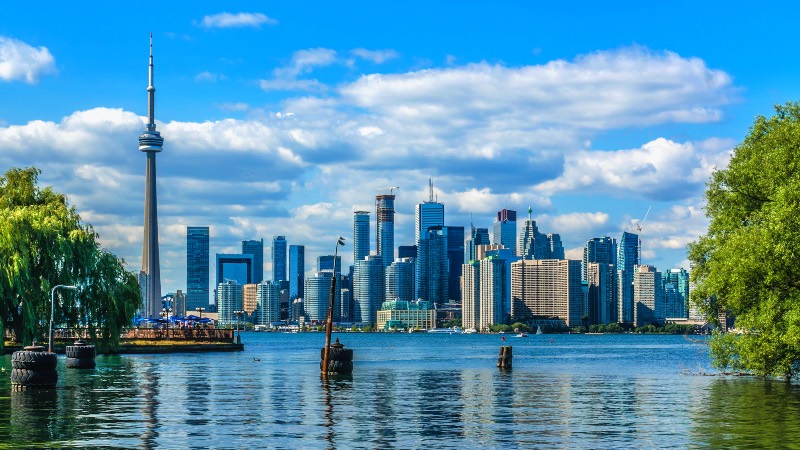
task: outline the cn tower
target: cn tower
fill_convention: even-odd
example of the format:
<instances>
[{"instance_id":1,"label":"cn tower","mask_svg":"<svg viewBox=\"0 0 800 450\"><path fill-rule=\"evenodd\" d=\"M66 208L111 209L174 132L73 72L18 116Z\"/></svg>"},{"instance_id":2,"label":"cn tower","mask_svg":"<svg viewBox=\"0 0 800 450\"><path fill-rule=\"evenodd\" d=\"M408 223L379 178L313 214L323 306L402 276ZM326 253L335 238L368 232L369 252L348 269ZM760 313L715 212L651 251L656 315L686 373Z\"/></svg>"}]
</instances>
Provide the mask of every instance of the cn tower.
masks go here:
<instances>
[{"instance_id":1,"label":"cn tower","mask_svg":"<svg viewBox=\"0 0 800 450\"><path fill-rule=\"evenodd\" d=\"M152 33L150 35L149 82L147 89L148 95L148 121L145 132L139 136L139 150L147 154L144 217L144 235L143 244L142 267L139 278L139 283L143 298L142 313L149 317L158 317L161 310L161 295L157 207L156 182L156 154L162 151L163 139L156 129L154 114L155 95L154 80Z\"/></svg>"}]
</instances>

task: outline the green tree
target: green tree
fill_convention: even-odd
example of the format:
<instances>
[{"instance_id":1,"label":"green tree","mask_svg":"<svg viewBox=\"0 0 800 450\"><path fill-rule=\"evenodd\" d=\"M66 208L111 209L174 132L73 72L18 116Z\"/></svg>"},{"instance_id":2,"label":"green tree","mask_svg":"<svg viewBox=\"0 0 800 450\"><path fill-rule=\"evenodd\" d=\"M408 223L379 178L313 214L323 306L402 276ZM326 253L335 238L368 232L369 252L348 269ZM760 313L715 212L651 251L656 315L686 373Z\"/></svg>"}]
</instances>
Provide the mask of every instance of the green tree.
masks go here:
<instances>
[{"instance_id":1,"label":"green tree","mask_svg":"<svg viewBox=\"0 0 800 450\"><path fill-rule=\"evenodd\" d=\"M40 190L38 183L39 170L35 168L15 169L6 172L0 179L0 336L9 328L18 341L27 344L46 335L50 314L50 289L58 284L77 285L79 289L73 292L57 291L56 320L69 326L85 326L91 337L102 339L101 344L116 346L123 326L130 323L141 298L136 277L125 270L123 262L97 244L98 237L91 226L82 222L74 207L69 207L66 196L55 192L49 187Z\"/></svg>"},{"instance_id":2,"label":"green tree","mask_svg":"<svg viewBox=\"0 0 800 450\"><path fill-rule=\"evenodd\" d=\"M793 377L800 368L800 103L789 103L783 106L776 106L776 114L771 117L757 117L744 141L736 147L728 167L714 172L707 185L706 195L707 203L706 213L710 220L708 232L689 246L689 258L696 264L691 276L697 287L691 298L712 320L716 320L718 311L725 311L736 318L736 326L742 334L715 334L710 343L712 362L718 368L750 372L754 374Z\"/></svg>"}]
</instances>

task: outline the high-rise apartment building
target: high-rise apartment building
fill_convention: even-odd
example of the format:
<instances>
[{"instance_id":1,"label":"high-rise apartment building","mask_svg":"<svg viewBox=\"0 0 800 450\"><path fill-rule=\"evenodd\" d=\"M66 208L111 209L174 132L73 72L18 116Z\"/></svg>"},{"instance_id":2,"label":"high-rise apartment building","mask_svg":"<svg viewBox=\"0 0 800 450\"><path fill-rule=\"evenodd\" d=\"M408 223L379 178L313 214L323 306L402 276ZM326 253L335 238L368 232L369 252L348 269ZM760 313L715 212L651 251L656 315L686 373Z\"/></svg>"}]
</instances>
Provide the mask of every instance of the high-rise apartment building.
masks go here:
<instances>
[{"instance_id":1,"label":"high-rise apartment building","mask_svg":"<svg viewBox=\"0 0 800 450\"><path fill-rule=\"evenodd\" d=\"M665 284L673 286L675 291L675 299L670 303L666 313L666 318L688 318L690 307L690 279L689 272L684 269L681 268L677 269L671 269L664 274Z\"/></svg>"},{"instance_id":2,"label":"high-rise apartment building","mask_svg":"<svg viewBox=\"0 0 800 450\"><path fill-rule=\"evenodd\" d=\"M664 303L664 294L663 283L661 273L657 271L655 267L648 265L636 265L633 279L634 301L634 317L633 322L636 327L652 324L659 324L664 323L665 316Z\"/></svg>"},{"instance_id":3,"label":"high-rise apartment building","mask_svg":"<svg viewBox=\"0 0 800 450\"><path fill-rule=\"evenodd\" d=\"M289 248L289 295L290 299L302 298L304 294L305 252L305 247L302 245L291 245Z\"/></svg>"},{"instance_id":4,"label":"high-rise apartment building","mask_svg":"<svg viewBox=\"0 0 800 450\"><path fill-rule=\"evenodd\" d=\"M581 262L576 260L531 260L527 259L512 263L512 305L511 314L512 320L535 317L542 317L563 319L568 327L580 326L583 312L583 295L580 271Z\"/></svg>"},{"instance_id":5,"label":"high-rise apartment building","mask_svg":"<svg viewBox=\"0 0 800 450\"><path fill-rule=\"evenodd\" d=\"M353 243L354 261L362 260L370 254L370 233L369 229L370 225L370 216L368 211L356 211L354 214L354 234Z\"/></svg>"},{"instance_id":6,"label":"high-rise apartment building","mask_svg":"<svg viewBox=\"0 0 800 450\"><path fill-rule=\"evenodd\" d=\"M510 316L511 306L511 264L522 259L518 256L515 256L512 249L508 248L496 248L494 249L488 249L483 252L484 254L483 258L493 258L505 261L504 265L506 272L504 279L506 285L504 291L504 296L502 306L502 316L504 320Z\"/></svg>"},{"instance_id":7,"label":"high-rise apartment building","mask_svg":"<svg viewBox=\"0 0 800 450\"><path fill-rule=\"evenodd\" d=\"M385 300L385 268L382 257L377 255L370 255L359 261L355 261L354 268L353 293L353 307L354 305L353 317L356 322L371 324L376 323L377 311Z\"/></svg>"},{"instance_id":8,"label":"high-rise apartment building","mask_svg":"<svg viewBox=\"0 0 800 450\"><path fill-rule=\"evenodd\" d=\"M330 294L333 272L329 270L325 270L316 273L314 277L307 278L305 281L305 296L303 300L306 314L309 321L327 321L328 307L330 299Z\"/></svg>"},{"instance_id":9,"label":"high-rise apartment building","mask_svg":"<svg viewBox=\"0 0 800 450\"><path fill-rule=\"evenodd\" d=\"M505 248L511 249L513 254L516 255L517 224L516 219L517 215L516 211L504 209L497 212L497 218L493 228L493 243L501 245Z\"/></svg>"},{"instance_id":10,"label":"high-rise apartment building","mask_svg":"<svg viewBox=\"0 0 800 450\"><path fill-rule=\"evenodd\" d=\"M386 301L402 301L411 302L415 300L415 267L413 258L399 258L386 268L385 297Z\"/></svg>"},{"instance_id":11,"label":"high-rise apartment building","mask_svg":"<svg viewBox=\"0 0 800 450\"><path fill-rule=\"evenodd\" d=\"M248 317L252 317L257 308L257 299L256 297L258 284L250 283L252 284L245 284L243 287L243 295L242 310L246 313Z\"/></svg>"},{"instance_id":12,"label":"high-rise apartment building","mask_svg":"<svg viewBox=\"0 0 800 450\"><path fill-rule=\"evenodd\" d=\"M253 273L251 277L253 283L260 283L264 278L263 266L264 254L264 245L263 238L259 240L242 240L242 254L248 254L253 255L253 262L252 269Z\"/></svg>"},{"instance_id":13,"label":"high-rise apartment building","mask_svg":"<svg viewBox=\"0 0 800 450\"><path fill-rule=\"evenodd\" d=\"M287 242L285 236L275 235L272 242L272 259L273 281L287 281Z\"/></svg>"},{"instance_id":14,"label":"high-rise apartment building","mask_svg":"<svg viewBox=\"0 0 800 450\"><path fill-rule=\"evenodd\" d=\"M487 257L479 262L480 270L480 294L478 325L478 330L484 331L488 331L492 325L504 323L503 305L505 300L507 286L506 279L507 273L505 260L494 257Z\"/></svg>"},{"instance_id":15,"label":"high-rise apartment building","mask_svg":"<svg viewBox=\"0 0 800 450\"><path fill-rule=\"evenodd\" d=\"M587 297L588 310L585 314L588 316L589 324L605 324L613 322L617 322L617 315L618 311L616 290L617 286L615 265L606 263L589 262L586 269L588 290Z\"/></svg>"},{"instance_id":16,"label":"high-rise apartment building","mask_svg":"<svg viewBox=\"0 0 800 450\"><path fill-rule=\"evenodd\" d=\"M462 284L461 288L462 296L462 325L464 329L470 329L479 330L480 296L480 263L477 261L470 261L462 265Z\"/></svg>"},{"instance_id":17,"label":"high-rise apartment building","mask_svg":"<svg viewBox=\"0 0 800 450\"><path fill-rule=\"evenodd\" d=\"M380 195L376 196L376 226L377 250L378 254L382 259L385 267L391 264L394 260L394 213L395 215L394 205L395 195L392 194L388 195Z\"/></svg>"},{"instance_id":18,"label":"high-rise apartment building","mask_svg":"<svg viewBox=\"0 0 800 450\"><path fill-rule=\"evenodd\" d=\"M186 309L189 311L194 311L198 308L208 308L209 304L209 288L210 282L209 278L210 270L209 265L210 261L209 244L209 227L193 227L191 226L187 228L187 282Z\"/></svg>"},{"instance_id":19,"label":"high-rise apartment building","mask_svg":"<svg viewBox=\"0 0 800 450\"><path fill-rule=\"evenodd\" d=\"M263 281L257 285L256 294L256 302L257 306L255 316L255 324L269 326L274 326L278 324L280 311L280 283L272 281Z\"/></svg>"},{"instance_id":20,"label":"high-rise apartment building","mask_svg":"<svg viewBox=\"0 0 800 450\"><path fill-rule=\"evenodd\" d=\"M639 263L639 246L638 235L627 232L623 232L617 248L617 259L616 264L618 288L617 289L619 313L618 313L619 322L630 323L634 322L634 310L633 287L634 269Z\"/></svg>"},{"instance_id":21,"label":"high-rise apartment building","mask_svg":"<svg viewBox=\"0 0 800 450\"><path fill-rule=\"evenodd\" d=\"M243 306L243 285L232 279L221 282L217 285L218 307L219 321L224 324L231 324L234 320L234 316L232 312L242 310Z\"/></svg>"},{"instance_id":22,"label":"high-rise apartment building","mask_svg":"<svg viewBox=\"0 0 800 450\"><path fill-rule=\"evenodd\" d=\"M449 301L449 284L447 250L447 227L434 226L429 228L421 237L418 246L418 257L416 261L417 273L416 286L416 297L440 306Z\"/></svg>"}]
</instances>

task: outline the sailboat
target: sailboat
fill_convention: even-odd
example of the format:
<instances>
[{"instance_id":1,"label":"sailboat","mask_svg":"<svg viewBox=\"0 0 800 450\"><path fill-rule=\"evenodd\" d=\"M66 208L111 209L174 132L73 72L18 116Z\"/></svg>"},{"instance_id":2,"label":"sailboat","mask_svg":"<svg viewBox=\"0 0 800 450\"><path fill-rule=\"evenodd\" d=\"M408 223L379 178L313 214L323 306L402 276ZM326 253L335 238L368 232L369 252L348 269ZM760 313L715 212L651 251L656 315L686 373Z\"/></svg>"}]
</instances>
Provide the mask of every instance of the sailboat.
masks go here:
<instances>
[{"instance_id":1,"label":"sailboat","mask_svg":"<svg viewBox=\"0 0 800 450\"><path fill-rule=\"evenodd\" d=\"M537 328L536 334L539 335L543 334L543 333L542 329L540 325L538 325Z\"/></svg>"}]
</instances>

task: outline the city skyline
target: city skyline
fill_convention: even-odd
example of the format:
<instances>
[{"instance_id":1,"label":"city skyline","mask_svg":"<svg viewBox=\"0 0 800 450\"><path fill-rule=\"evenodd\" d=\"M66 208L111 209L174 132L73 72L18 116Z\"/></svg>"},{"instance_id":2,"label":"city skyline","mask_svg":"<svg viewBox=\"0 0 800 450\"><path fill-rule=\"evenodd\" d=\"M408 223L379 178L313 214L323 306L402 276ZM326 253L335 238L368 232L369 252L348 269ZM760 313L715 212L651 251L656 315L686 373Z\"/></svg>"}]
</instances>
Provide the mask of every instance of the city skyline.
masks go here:
<instances>
[{"instance_id":1,"label":"city skyline","mask_svg":"<svg viewBox=\"0 0 800 450\"><path fill-rule=\"evenodd\" d=\"M773 42L799 46L787 32L798 6L791 4L747 12L748 22L771 23L769 34L758 26L731 34L730 30L746 16L741 9L689 4L590 7L578 14L560 5L496 5L470 3L454 10L445 5L406 4L384 19L379 5L373 14L316 2L314 18L298 5L263 5L199 2L188 8L162 4L160 13L132 23L124 18L140 14L132 5L85 9L80 16L67 5L55 4L33 15L29 4L8 4L0 26L0 96L15 101L0 105L0 161L6 167L36 166L43 170L40 181L66 194L86 222L93 223L103 245L124 259L132 272L142 267L143 160L134 143L148 120L142 97L147 34L152 30L157 43L159 104L157 128L167 139L158 164L161 293L186 290L186 226L210 226L211 253L239 254L242 241L284 235L288 243L304 245L309 269L318 256L329 254L337 236L349 237L342 265L352 265L351 235L353 211L371 211L369 230L375 230L374 199L396 185L394 247L414 244L414 206L429 198L429 177L434 179L437 200L447 208L446 225L492 229L496 213L504 208L522 213L531 205L540 230L560 234L567 258L580 260L587 239L635 231L649 206L653 207L642 232L643 263L665 270L685 266L685 246L706 230L701 193L713 165L725 165L730 149L745 135L753 117L797 96L796 62L781 56ZM272 273L271 258L265 258L264 273ZM683 31L664 34L667 25ZM371 235L370 254L378 251Z\"/></svg>"}]
</instances>

